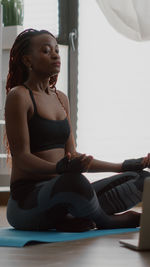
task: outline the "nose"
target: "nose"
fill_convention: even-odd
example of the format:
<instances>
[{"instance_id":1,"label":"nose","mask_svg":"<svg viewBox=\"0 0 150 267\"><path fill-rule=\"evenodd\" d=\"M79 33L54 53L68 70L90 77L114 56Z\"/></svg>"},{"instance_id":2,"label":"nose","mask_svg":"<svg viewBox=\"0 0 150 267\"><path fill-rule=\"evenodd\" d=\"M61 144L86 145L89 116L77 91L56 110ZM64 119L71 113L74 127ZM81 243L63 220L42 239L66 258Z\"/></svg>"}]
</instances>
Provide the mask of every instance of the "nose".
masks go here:
<instances>
[{"instance_id":1,"label":"nose","mask_svg":"<svg viewBox=\"0 0 150 267\"><path fill-rule=\"evenodd\" d=\"M60 57L60 56L56 51L52 51L51 56L53 59L59 59Z\"/></svg>"}]
</instances>

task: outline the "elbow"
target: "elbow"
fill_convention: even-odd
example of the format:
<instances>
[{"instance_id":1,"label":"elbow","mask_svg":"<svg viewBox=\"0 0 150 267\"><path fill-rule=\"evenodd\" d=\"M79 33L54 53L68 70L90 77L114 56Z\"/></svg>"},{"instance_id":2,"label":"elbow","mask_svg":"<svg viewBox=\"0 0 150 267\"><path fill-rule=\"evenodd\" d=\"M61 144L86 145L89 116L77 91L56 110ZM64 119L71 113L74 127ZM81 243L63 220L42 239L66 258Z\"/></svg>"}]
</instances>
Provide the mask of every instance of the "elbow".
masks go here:
<instances>
[{"instance_id":1,"label":"elbow","mask_svg":"<svg viewBox=\"0 0 150 267\"><path fill-rule=\"evenodd\" d=\"M11 153L12 161L13 166L17 168L17 169L24 170L25 170L25 168L26 164L25 164L28 157L29 157L30 153L26 152L14 152L16 153Z\"/></svg>"}]
</instances>

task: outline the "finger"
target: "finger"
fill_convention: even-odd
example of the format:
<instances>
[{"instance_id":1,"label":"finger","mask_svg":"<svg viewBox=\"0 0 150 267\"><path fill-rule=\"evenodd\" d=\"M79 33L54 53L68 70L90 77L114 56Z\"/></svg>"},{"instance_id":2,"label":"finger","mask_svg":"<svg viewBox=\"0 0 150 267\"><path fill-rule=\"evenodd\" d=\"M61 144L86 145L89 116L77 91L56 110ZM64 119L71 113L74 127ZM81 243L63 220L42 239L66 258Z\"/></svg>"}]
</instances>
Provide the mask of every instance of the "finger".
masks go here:
<instances>
[{"instance_id":1,"label":"finger","mask_svg":"<svg viewBox=\"0 0 150 267\"><path fill-rule=\"evenodd\" d=\"M87 160L85 159L89 160L87 159L93 159L93 157L91 155L87 156L86 157L86 153L85 156L81 159L83 160Z\"/></svg>"},{"instance_id":2,"label":"finger","mask_svg":"<svg viewBox=\"0 0 150 267\"><path fill-rule=\"evenodd\" d=\"M77 157L76 152L73 152L71 155L71 159L73 159Z\"/></svg>"},{"instance_id":3,"label":"finger","mask_svg":"<svg viewBox=\"0 0 150 267\"><path fill-rule=\"evenodd\" d=\"M89 156L85 158L83 162L82 160L82 167L88 167L88 165L92 162L93 158L92 156Z\"/></svg>"},{"instance_id":4,"label":"finger","mask_svg":"<svg viewBox=\"0 0 150 267\"><path fill-rule=\"evenodd\" d=\"M144 159L143 157L142 164L144 168L147 166L148 162L148 158L146 156Z\"/></svg>"},{"instance_id":5,"label":"finger","mask_svg":"<svg viewBox=\"0 0 150 267\"><path fill-rule=\"evenodd\" d=\"M148 153L147 156L148 160L150 160L150 153Z\"/></svg>"},{"instance_id":6,"label":"finger","mask_svg":"<svg viewBox=\"0 0 150 267\"><path fill-rule=\"evenodd\" d=\"M148 160L147 165L148 168L150 168L150 160Z\"/></svg>"},{"instance_id":7,"label":"finger","mask_svg":"<svg viewBox=\"0 0 150 267\"><path fill-rule=\"evenodd\" d=\"M88 165L87 170L88 171L91 165L92 161L90 161Z\"/></svg>"},{"instance_id":8,"label":"finger","mask_svg":"<svg viewBox=\"0 0 150 267\"><path fill-rule=\"evenodd\" d=\"M83 160L86 158L86 154L83 154L77 158L82 161Z\"/></svg>"},{"instance_id":9,"label":"finger","mask_svg":"<svg viewBox=\"0 0 150 267\"><path fill-rule=\"evenodd\" d=\"M146 166L147 168L150 164L150 158L147 157L145 161L146 162Z\"/></svg>"},{"instance_id":10,"label":"finger","mask_svg":"<svg viewBox=\"0 0 150 267\"><path fill-rule=\"evenodd\" d=\"M145 168L150 168L150 160L146 160L148 161L145 163Z\"/></svg>"},{"instance_id":11,"label":"finger","mask_svg":"<svg viewBox=\"0 0 150 267\"><path fill-rule=\"evenodd\" d=\"M71 153L69 152L67 152L67 155L66 155L69 160L71 159Z\"/></svg>"},{"instance_id":12,"label":"finger","mask_svg":"<svg viewBox=\"0 0 150 267\"><path fill-rule=\"evenodd\" d=\"M93 159L93 157L91 155L86 157L88 159L86 160L92 161Z\"/></svg>"},{"instance_id":13,"label":"finger","mask_svg":"<svg viewBox=\"0 0 150 267\"><path fill-rule=\"evenodd\" d=\"M82 167L83 171L88 171L91 165L91 162L93 161L91 161L89 162Z\"/></svg>"}]
</instances>

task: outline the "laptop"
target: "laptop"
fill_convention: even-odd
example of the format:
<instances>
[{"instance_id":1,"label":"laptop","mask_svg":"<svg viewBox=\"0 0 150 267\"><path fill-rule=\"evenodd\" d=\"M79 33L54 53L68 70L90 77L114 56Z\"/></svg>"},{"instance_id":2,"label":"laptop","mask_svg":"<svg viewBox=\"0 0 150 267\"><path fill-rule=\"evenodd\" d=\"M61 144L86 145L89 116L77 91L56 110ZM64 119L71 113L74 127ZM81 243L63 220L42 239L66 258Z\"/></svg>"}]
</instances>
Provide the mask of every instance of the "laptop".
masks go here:
<instances>
[{"instance_id":1,"label":"laptop","mask_svg":"<svg viewBox=\"0 0 150 267\"><path fill-rule=\"evenodd\" d=\"M143 196L142 203L142 211L140 223L140 229L138 239L130 239L120 240L119 242L125 246L126 247L136 250L150 250L150 177L149 177L145 179L144 186Z\"/></svg>"}]
</instances>

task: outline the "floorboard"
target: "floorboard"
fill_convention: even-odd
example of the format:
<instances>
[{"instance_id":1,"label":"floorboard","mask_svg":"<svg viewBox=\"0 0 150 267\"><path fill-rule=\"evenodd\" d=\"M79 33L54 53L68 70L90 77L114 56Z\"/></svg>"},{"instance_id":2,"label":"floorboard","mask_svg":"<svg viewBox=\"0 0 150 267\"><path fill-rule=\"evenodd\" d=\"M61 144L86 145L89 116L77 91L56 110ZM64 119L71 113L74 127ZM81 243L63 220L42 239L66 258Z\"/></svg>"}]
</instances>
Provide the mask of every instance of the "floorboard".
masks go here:
<instances>
[{"instance_id":1,"label":"floorboard","mask_svg":"<svg viewBox=\"0 0 150 267\"><path fill-rule=\"evenodd\" d=\"M9 267L35 267L42 266L60 267L106 267L134 267L132 266L141 267L150 267L150 252L138 252L122 247L119 243L119 239L136 237L138 233L131 233L129 234L125 234L108 236L100 237L89 239L67 242L53 243L46 244L44 243L25 246L24 248L14 248L0 247L0 266ZM6 219L6 207L0 207L0 226L9 226L9 225Z\"/></svg>"}]
</instances>

